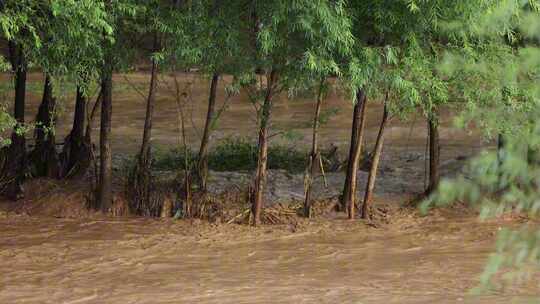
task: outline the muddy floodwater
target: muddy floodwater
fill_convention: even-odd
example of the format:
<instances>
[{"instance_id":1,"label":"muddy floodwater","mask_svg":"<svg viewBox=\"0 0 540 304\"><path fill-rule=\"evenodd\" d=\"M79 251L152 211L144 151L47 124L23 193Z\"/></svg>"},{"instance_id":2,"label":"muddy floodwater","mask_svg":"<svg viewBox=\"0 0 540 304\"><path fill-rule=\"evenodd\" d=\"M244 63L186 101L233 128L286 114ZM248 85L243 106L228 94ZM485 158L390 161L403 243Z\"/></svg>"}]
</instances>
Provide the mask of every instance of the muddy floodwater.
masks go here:
<instances>
[{"instance_id":1,"label":"muddy floodwater","mask_svg":"<svg viewBox=\"0 0 540 304\"><path fill-rule=\"evenodd\" d=\"M420 112L402 119L393 118L387 128L378 178L375 189L375 196L382 197L398 194L417 194L426 187L427 121ZM153 149L163 151L178 148L181 143L180 132L179 111L176 99L175 77L186 100L184 114L188 144L194 151L198 149L206 117L209 82L208 77L193 73L179 73L175 76L169 74L160 75L158 85L152 135ZM146 109L145 98L149 85L149 73L114 74L112 132L111 138L114 164L118 165L123 156L136 154L140 148ZM277 144L286 145L307 153L311 146L311 122L314 114L315 96L302 95L290 96L284 93L276 97L272 113L271 134L270 145ZM244 89L228 98L226 88L231 82L231 77L226 76L219 82L216 108L222 113L209 142L212 146L228 137L241 137L255 140L257 136L256 112ZM441 170L443 175L450 175L460 168L469 157L476 155L481 149L493 147L493 143L483 140L476 128L459 129L454 127L451 109L442 109L440 126ZM333 145L337 146L341 160L345 160L349 150L350 132L352 121L352 103L349 94L344 92L340 85L334 82L323 104L321 113L325 120L320 129L320 147L326 151ZM57 92L59 102L56 130L57 140L60 144L71 129L75 97L73 84L58 85ZM269 179L268 200L301 199L303 195L303 176L299 175L292 178ZM366 117L365 150L370 151L375 141L382 114L382 105L376 100L369 100ZM29 122L33 121L41 101L43 76L39 73L30 73L28 86L26 116ZM334 196L341 190L344 177L343 172L328 175L329 187L320 195L319 189L323 189L323 181L318 179L315 186L316 198ZM239 183L245 184L246 178L236 179L240 174L211 174L209 188L219 190ZM99 143L99 111L93 122L93 142ZM368 168L362 168L359 174L359 195L363 191ZM92 109L98 93L95 88L89 91L90 100L87 108ZM8 93L1 101L9 108L11 99ZM0 81L9 81L8 75L0 75ZM292 133L292 136L278 136L284 132ZM29 143L33 143L31 131L28 135ZM250 178L252 174L246 173L242 177Z\"/></svg>"},{"instance_id":2,"label":"muddy floodwater","mask_svg":"<svg viewBox=\"0 0 540 304\"><path fill-rule=\"evenodd\" d=\"M435 215L428 218L401 216L391 224L376 228L357 222L339 220L305 223L295 226L252 227L237 225L213 225L201 222L137 219L63 219L20 217L0 217L0 269L0 303L493 303L538 303L538 283L496 292L480 297L470 295L470 289L476 286L488 255L493 249L495 234L505 222L478 223L474 217L449 218Z\"/></svg>"},{"instance_id":3,"label":"muddy floodwater","mask_svg":"<svg viewBox=\"0 0 540 304\"><path fill-rule=\"evenodd\" d=\"M0 207L0 303L298 303L538 303L539 288L537 280L509 288L493 290L483 297L473 296L469 291L477 285L488 256L493 251L497 232L503 227L517 225L511 221L496 220L481 224L474 214L445 215L439 212L427 217L421 217L411 211L394 214L388 223L373 226L361 221L347 221L339 217L330 219L301 220L296 224L258 227L163 219L85 217L81 218L57 218L40 214L4 212ZM381 174L376 186L376 201L383 197L395 206L424 189L425 176L426 122L418 113L405 121L393 120L389 126L381 164ZM112 143L115 154L134 154L139 146L145 114L145 99L149 77L145 72L126 75L115 75ZM272 122L272 133L292 130L299 135L292 139L275 136L273 141L307 150L309 146L310 121L313 115L314 97L289 98L284 94L276 101ZM441 160L444 174L455 172L464 159L491 145L481 140L478 131L454 129L448 110L444 110L441 128ZM178 116L171 75L160 77L152 140L157 149L170 149L179 145ZM322 108L333 113L321 129L322 148L335 144L343 155L347 152L351 126L352 106L348 96L332 90ZM244 93L230 98L211 143L232 136L256 138L255 110ZM193 74L182 74L177 77L190 100L187 110L187 134L190 145L197 147L205 118L208 80ZM302 196L302 179L279 172L270 174L269 189L277 198ZM60 106L56 132L60 142L69 131L74 100L73 92L59 89ZM41 98L41 75L34 73L29 76L27 120L33 121ZM371 102L367 109L367 147L373 146L382 110L378 103ZM329 175L330 195L336 195L342 186L342 172ZM209 181L233 179L242 174L215 173ZM218 93L218 109L225 101L224 81ZM98 135L98 121L94 121L94 136ZM360 184L365 183L365 173L360 173ZM10 96L4 96L3 103L9 105Z\"/></svg>"},{"instance_id":4,"label":"muddy floodwater","mask_svg":"<svg viewBox=\"0 0 540 304\"><path fill-rule=\"evenodd\" d=\"M132 73L114 75L112 130L113 151L124 153L132 153L138 149L142 135L146 108L145 104L149 83L149 74L145 73ZM298 148L308 150L310 146L311 121L314 113L315 97L305 95L291 97L284 93L276 98L272 115L272 134L293 130L293 139L274 136L271 142L276 142L293 145ZM255 139L257 135L255 109L244 90L227 99L226 87L231 81L230 77L226 77L219 83L216 109L222 109L226 100L226 107L221 116L211 140L213 143L227 137L236 136ZM328 121L321 126L320 142L323 148L333 144L338 145L343 153L347 152L352 121L352 103L348 93L343 93L339 84L334 84L323 104L322 114ZM178 146L180 142L178 106L176 102L175 81L171 75L162 75L159 79L152 139L156 147L165 149ZM196 147L199 143L206 116L209 82L209 78L193 73L181 73L176 76L182 93L186 94L187 101L185 111L187 138L190 144ZM403 120L393 119L389 125L386 137L387 151L395 148L424 151L426 142L426 120L419 112ZM443 110L443 119L440 130L443 159L456 151L463 153L469 153L486 144L480 140L476 130L459 130L452 127L452 118ZM57 137L60 142L70 131L73 115L75 89L71 83L56 89L59 101L57 127ZM34 120L42 95L42 74L33 73L28 76L29 81L27 97L26 119L30 122ZM373 146L382 113L382 106L375 100L370 100L367 108L366 141L368 146ZM94 121L94 138L99 135L99 114ZM11 104L11 96L2 96L0 101L8 108ZM96 89L89 92L91 96L90 109L98 93ZM9 80L8 75L0 75L0 80L6 84Z\"/></svg>"}]
</instances>

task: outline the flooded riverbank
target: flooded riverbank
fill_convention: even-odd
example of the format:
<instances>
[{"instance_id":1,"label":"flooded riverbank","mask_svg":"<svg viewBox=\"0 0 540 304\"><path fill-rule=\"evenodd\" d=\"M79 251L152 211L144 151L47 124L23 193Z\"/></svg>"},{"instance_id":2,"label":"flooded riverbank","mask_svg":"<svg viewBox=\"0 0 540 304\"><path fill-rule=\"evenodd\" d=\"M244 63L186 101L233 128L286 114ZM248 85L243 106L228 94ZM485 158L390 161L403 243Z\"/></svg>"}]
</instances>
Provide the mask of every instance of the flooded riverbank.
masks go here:
<instances>
[{"instance_id":1,"label":"flooded riverbank","mask_svg":"<svg viewBox=\"0 0 540 304\"><path fill-rule=\"evenodd\" d=\"M138 150L142 136L146 106L145 96L149 83L149 74L145 73L131 73L114 75L112 150L124 154L131 154ZM293 140L275 136L272 141L290 144L308 151L310 144L311 121L314 113L315 96L303 96L289 97L282 93L275 101L272 117L272 132L294 131ZM347 152L352 121L352 104L349 94L343 93L338 84L329 93L323 104L323 114L328 120L320 128L320 141L322 147L327 147L331 144L338 146L343 153ZM170 75L162 75L158 84L152 142L158 147L165 149L179 146L180 141L178 111L174 93L172 89L174 81ZM256 138L256 112L246 93L241 90L239 94L232 96L228 101L211 140L211 144L228 137L239 137ZM198 74L182 73L177 76L180 86L189 96L187 107L187 139L189 144L198 147L206 115L209 86L209 79ZM419 112L404 121L394 119L388 127L386 138L386 146L424 151L427 133L425 120ZM465 147L472 151L485 146L476 130L460 130L452 127L452 120L449 115L443 115L440 129L443 158L445 148ZM73 85L67 84L57 90L59 102L57 128L57 138L60 143L70 130L75 99ZM28 123L33 121L42 98L42 74L33 73L28 76L28 86L26 114ZM373 145L378 129L382 112L382 104L371 99L367 107L366 124L366 142L369 147ZM221 109L227 99L225 87L231 80L227 76L218 87L216 108ZM94 122L94 142L99 134L99 114ZM4 106L11 107L12 102L8 95L3 101ZM88 106L92 107L98 91L93 90L90 95L94 97ZM9 81L8 74L0 75L0 81Z\"/></svg>"},{"instance_id":2,"label":"flooded riverbank","mask_svg":"<svg viewBox=\"0 0 540 304\"><path fill-rule=\"evenodd\" d=\"M382 224L343 220L343 214L311 220L298 219L286 225L269 225L255 228L245 225L213 223L197 220L148 219L127 217L105 218L88 212L84 205L89 188L82 180L75 183L32 180L27 183L25 201L0 203L0 303L457 303L529 303L539 293L538 286L526 285L494 293L484 297L472 297L468 292L477 285L487 257L494 248L495 237L500 228L515 223L498 220L479 224L474 213L465 209L456 215L437 212L429 217L421 217L413 211L401 211L400 205L425 189L426 175L426 120L418 115L406 121L394 120L389 127L375 190L375 204L385 204L393 214ZM118 196L124 190L118 164L138 151L144 118L145 100L138 92L145 92L149 76L141 72L127 75L115 75L112 144L115 155L115 192ZM276 142L306 151L309 145L314 99L281 97L276 101L272 132L293 130L297 135L294 139L274 138ZM459 172L467 159L490 145L481 141L478 132L454 129L448 114L441 124L441 172L446 177ZM154 147L165 150L179 147L177 107L167 83L172 77L162 76L159 86L153 135ZM346 96L333 90L325 101L324 109L336 111L321 128L321 147L335 145L343 156L348 151L352 105ZM255 138L255 111L244 93L232 97L212 139L212 144L226 137ZM188 143L196 149L206 113L208 81L192 74L183 74L178 77L192 98L189 106ZM273 169L269 173L265 196L268 203L303 200L303 175ZM250 172L214 172L210 174L209 191L216 194L233 187L245 189L252 177ZM344 172L326 172L327 189L321 177L314 184L315 199L337 198L343 186ZM63 94L56 132L60 141L70 131L74 92ZM376 135L382 108L377 102L368 104L366 146L370 149ZM41 99L39 86L41 75L33 74L29 77L35 88L29 94L27 116L31 122ZM360 169L358 195L362 196L367 174ZM225 95L222 83L218 95L218 106L222 106ZM95 120L94 135L99 134Z\"/></svg>"},{"instance_id":3,"label":"flooded riverbank","mask_svg":"<svg viewBox=\"0 0 540 304\"><path fill-rule=\"evenodd\" d=\"M474 216L452 216L436 215L425 218L410 214L397 215L390 224L375 229L359 221L352 222L340 219L305 222L296 226L267 226L256 228L240 225L218 225L195 221L183 221L140 219L62 219L13 216L0 218L0 266L2 270L0 289L0 302L5 303L268 303L531 303L538 291L533 284L481 297L472 297L468 291L477 285L488 255L494 249L494 238L499 228L511 224L502 222L479 223Z\"/></svg>"}]
</instances>

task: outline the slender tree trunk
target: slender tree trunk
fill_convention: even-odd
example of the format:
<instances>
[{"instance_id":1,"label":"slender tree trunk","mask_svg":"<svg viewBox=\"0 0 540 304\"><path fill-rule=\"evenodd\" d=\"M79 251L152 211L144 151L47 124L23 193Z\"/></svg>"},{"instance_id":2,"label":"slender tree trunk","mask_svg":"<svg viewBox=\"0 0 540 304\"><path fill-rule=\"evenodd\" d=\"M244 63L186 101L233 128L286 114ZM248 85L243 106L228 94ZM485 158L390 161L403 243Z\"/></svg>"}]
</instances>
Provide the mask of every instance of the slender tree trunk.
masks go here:
<instances>
[{"instance_id":1,"label":"slender tree trunk","mask_svg":"<svg viewBox=\"0 0 540 304\"><path fill-rule=\"evenodd\" d=\"M264 197L264 188L266 180L267 168L268 146L268 138L269 124L271 116L274 88L277 76L277 71L272 70L267 81L267 86L260 119L258 142L258 153L256 174L253 192L254 190L252 205L253 221L253 225L256 226L260 223L262 210L264 203L263 201Z\"/></svg>"},{"instance_id":2,"label":"slender tree trunk","mask_svg":"<svg viewBox=\"0 0 540 304\"><path fill-rule=\"evenodd\" d=\"M82 142L84 138L84 134L86 117L86 109L87 99L84 94L81 87L78 85L76 93L76 100L74 116L73 124L71 133L73 137Z\"/></svg>"},{"instance_id":3,"label":"slender tree trunk","mask_svg":"<svg viewBox=\"0 0 540 304\"><path fill-rule=\"evenodd\" d=\"M202 191L206 191L207 187L208 167L208 148L210 135L213 123L215 119L215 108L217 89L219 78L219 74L214 73L212 78L208 103L208 107L206 121L202 139L199 151L198 160L198 170L199 186Z\"/></svg>"},{"instance_id":4,"label":"slender tree trunk","mask_svg":"<svg viewBox=\"0 0 540 304\"><path fill-rule=\"evenodd\" d=\"M497 172L498 176L498 183L501 188L504 186L503 173L502 167L504 162L505 153L505 144L506 146L504 135L501 133L498 134L497 151L497 156L498 168Z\"/></svg>"},{"instance_id":5,"label":"slender tree trunk","mask_svg":"<svg viewBox=\"0 0 540 304\"><path fill-rule=\"evenodd\" d=\"M87 103L87 108L85 111L87 115L86 118L86 128L84 137L84 141L85 147L88 147L89 159L88 168L93 167L92 177L90 187L94 195L93 200L94 205L92 207L96 209L99 209L98 201L100 178L99 168L98 163L96 160L95 145L92 141L93 120L96 116L97 110L101 108L103 97L103 91L100 89L98 96L90 112Z\"/></svg>"},{"instance_id":6,"label":"slender tree trunk","mask_svg":"<svg viewBox=\"0 0 540 304\"><path fill-rule=\"evenodd\" d=\"M317 161L320 156L318 148L318 140L320 121L320 115L323 99L323 94L325 78L320 83L317 101L313 122L312 131L312 144L311 151L309 159L308 167L306 171L306 175L305 180L306 183L305 188L304 214L307 218L311 218L311 208L312 204L311 193L313 181L317 165Z\"/></svg>"},{"instance_id":7,"label":"slender tree trunk","mask_svg":"<svg viewBox=\"0 0 540 304\"><path fill-rule=\"evenodd\" d=\"M373 158L370 169L363 203L362 210L362 218L367 219L371 218L372 214L372 198L378 167L382 151L386 126L389 120L389 115L387 105L385 101L383 115L380 126L373 154Z\"/></svg>"},{"instance_id":8,"label":"slender tree trunk","mask_svg":"<svg viewBox=\"0 0 540 304\"><path fill-rule=\"evenodd\" d=\"M56 178L60 177L60 163L59 156L56 150L55 143L55 135L54 131L56 100L53 95L53 89L50 76L45 74L44 88L42 101L39 107L36 119L35 140L35 147L31 154L31 160L37 176L46 176L52 178Z\"/></svg>"},{"instance_id":9,"label":"slender tree trunk","mask_svg":"<svg viewBox=\"0 0 540 304\"><path fill-rule=\"evenodd\" d=\"M152 60L151 76L150 83L149 91L147 99L147 104L145 121L142 141L141 148L139 156L139 164L142 166L146 166L149 164L151 155L151 143L150 145L152 128L154 110L155 106L155 98L157 86L158 64L155 60ZM159 51L159 41L156 33L154 36L154 46L153 44L154 51Z\"/></svg>"},{"instance_id":10,"label":"slender tree trunk","mask_svg":"<svg viewBox=\"0 0 540 304\"><path fill-rule=\"evenodd\" d=\"M356 96L356 103L354 107L352 130L351 139L351 144L348 161L347 173L342 196L342 209L347 209L348 217L350 219L354 219L355 215L357 176L358 167L361 154L363 140L365 121L365 117L366 97L365 93L362 89L358 89Z\"/></svg>"},{"instance_id":11,"label":"slender tree trunk","mask_svg":"<svg viewBox=\"0 0 540 304\"><path fill-rule=\"evenodd\" d=\"M192 194L191 171L191 167L190 152L187 145L187 140L185 124L185 117L182 109L181 114L181 118L182 122L181 124L182 132L182 136L184 156L184 191L185 189L184 198L184 216L190 218L193 216L192 203Z\"/></svg>"},{"instance_id":12,"label":"slender tree trunk","mask_svg":"<svg viewBox=\"0 0 540 304\"><path fill-rule=\"evenodd\" d=\"M433 114L428 120L429 140L429 183L426 192L427 196L428 195L435 191L438 186L440 179L439 165L440 159L440 146L439 142L438 119L437 114Z\"/></svg>"},{"instance_id":13,"label":"slender tree trunk","mask_svg":"<svg viewBox=\"0 0 540 304\"><path fill-rule=\"evenodd\" d=\"M87 108L85 111L87 115L86 120L87 121L86 125L86 129L84 135L84 140L85 142L89 147L92 143L92 137L93 123L96 116L97 110L101 108L102 101L103 97L103 91L100 89L98 96L90 113Z\"/></svg>"},{"instance_id":14,"label":"slender tree trunk","mask_svg":"<svg viewBox=\"0 0 540 304\"><path fill-rule=\"evenodd\" d=\"M11 63L15 73L14 83L15 81L14 117L17 123L11 137L11 144L7 149L5 166L2 173L3 177L2 192L11 199L15 200L23 197L23 190L22 185L25 179L26 159L26 142L24 134L16 131L24 127L25 119L25 105L26 83L26 77L27 67L23 52L21 47L16 45L12 42L9 42L9 50Z\"/></svg>"},{"instance_id":15,"label":"slender tree trunk","mask_svg":"<svg viewBox=\"0 0 540 304\"><path fill-rule=\"evenodd\" d=\"M76 92L76 98L73 123L71 132L69 134L65 139L62 154L64 177L84 173L88 167L90 162L90 154L89 149L90 149L85 140L85 128L87 99L79 85Z\"/></svg>"},{"instance_id":16,"label":"slender tree trunk","mask_svg":"<svg viewBox=\"0 0 540 304\"><path fill-rule=\"evenodd\" d=\"M504 137L502 133L500 133L498 134L497 143L497 154L499 162L502 161L504 149L505 147L505 142Z\"/></svg>"},{"instance_id":17,"label":"slender tree trunk","mask_svg":"<svg viewBox=\"0 0 540 304\"><path fill-rule=\"evenodd\" d=\"M505 142L504 135L500 133L499 135L498 133L497 150L497 155L498 165L501 166L503 162L504 156L505 150L504 152L505 146Z\"/></svg>"},{"instance_id":18,"label":"slender tree trunk","mask_svg":"<svg viewBox=\"0 0 540 304\"><path fill-rule=\"evenodd\" d=\"M110 142L112 113L112 71L110 63L106 62L103 71L101 83L102 98L101 99L101 115L100 138L100 167L99 190L99 195L98 197L100 210L107 213L112 204L112 154Z\"/></svg>"},{"instance_id":19,"label":"slender tree trunk","mask_svg":"<svg viewBox=\"0 0 540 304\"><path fill-rule=\"evenodd\" d=\"M184 173L183 188L184 192L182 193L184 197L183 208L183 217L185 218L193 216L192 207L192 192L191 174L192 166L190 149L187 142L186 127L185 123L186 119L184 109L185 104L188 99L188 92L181 92L180 84L174 72L173 75L175 86L175 92L177 111L177 116L180 134L179 140L183 146L184 160Z\"/></svg>"},{"instance_id":20,"label":"slender tree trunk","mask_svg":"<svg viewBox=\"0 0 540 304\"><path fill-rule=\"evenodd\" d=\"M146 113L141 148L138 157L138 162L131 173L128 182L128 192L130 210L138 215L157 216L160 210L155 210L155 206L151 204L151 200L154 182L152 179L151 170L151 136L154 110L155 106L155 97L157 89L158 65L157 60L152 60L152 64L149 91L148 90ZM154 34L153 50L158 52L159 48L158 34Z\"/></svg>"}]
</instances>

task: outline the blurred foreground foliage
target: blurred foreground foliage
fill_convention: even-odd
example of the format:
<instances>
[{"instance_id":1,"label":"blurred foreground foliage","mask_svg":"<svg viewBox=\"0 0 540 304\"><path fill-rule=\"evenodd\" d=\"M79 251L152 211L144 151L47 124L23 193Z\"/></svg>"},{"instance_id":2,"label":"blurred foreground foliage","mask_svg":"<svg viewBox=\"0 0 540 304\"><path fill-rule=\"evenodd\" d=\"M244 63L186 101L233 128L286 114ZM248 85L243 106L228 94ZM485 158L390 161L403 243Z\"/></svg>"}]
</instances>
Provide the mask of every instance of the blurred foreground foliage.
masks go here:
<instances>
[{"instance_id":1,"label":"blurred foreground foliage","mask_svg":"<svg viewBox=\"0 0 540 304\"><path fill-rule=\"evenodd\" d=\"M447 28L467 37L468 42L461 51L448 52L439 69L447 75L469 79L468 86L459 89L463 92L464 111L457 121L462 127L472 123L481 127L488 139L498 136L499 146L497 151L484 152L469 163L467 172L464 176L443 181L437 192L426 200L421 207L425 213L429 207L446 205L459 201L466 202L478 208L483 219L513 212L528 216L531 220L514 230L502 229L498 236L496 252L492 254L481 278L482 288L500 287L499 275L504 273L502 283L515 283L540 269L540 228L535 222L540 214L540 120L540 24L540 2L536 0L516 1L492 1L490 9L481 11L475 22L464 24L453 23Z\"/></svg>"}]
</instances>

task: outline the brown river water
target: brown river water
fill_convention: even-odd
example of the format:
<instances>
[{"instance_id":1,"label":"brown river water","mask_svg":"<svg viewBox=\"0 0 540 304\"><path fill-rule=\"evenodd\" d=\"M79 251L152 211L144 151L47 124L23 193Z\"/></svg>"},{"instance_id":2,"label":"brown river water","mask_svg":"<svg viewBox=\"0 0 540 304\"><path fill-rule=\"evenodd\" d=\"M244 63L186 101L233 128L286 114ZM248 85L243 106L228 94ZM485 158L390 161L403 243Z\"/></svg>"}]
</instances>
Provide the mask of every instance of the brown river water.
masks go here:
<instances>
[{"instance_id":1,"label":"brown river water","mask_svg":"<svg viewBox=\"0 0 540 304\"><path fill-rule=\"evenodd\" d=\"M469 292L476 286L486 258L493 248L494 235L501 226L509 224L500 222L480 223L469 216L457 218L435 215L430 217L404 216L380 228L369 227L362 223L343 220L317 221L296 226L251 227L236 225L215 225L197 222L139 219L62 219L23 217L0 218L0 265L2 272L0 283L0 303L538 303L538 282L478 297Z\"/></svg>"},{"instance_id":2,"label":"brown river water","mask_svg":"<svg viewBox=\"0 0 540 304\"><path fill-rule=\"evenodd\" d=\"M149 83L149 75L144 73L114 75L113 110L113 126L112 135L113 151L124 153L132 153L139 148L146 108L145 101ZM276 98L272 115L272 129L274 134L291 130L298 135L293 140L275 136L271 141L294 145L301 149L309 150L311 138L311 121L313 116L315 97L300 96L289 98L285 93ZM166 148L177 146L180 141L178 115L173 77L164 74L159 80L152 139L156 146ZM337 112L328 116L328 120L321 128L320 138L322 148L326 147L332 143L340 147L343 153L347 152L352 121L352 104L348 94L343 94L336 84L323 103L323 112ZM199 143L206 116L209 83L208 79L197 74L185 73L177 76L181 90L189 95L186 109L187 142L196 147ZM212 139L214 143L224 138L233 136L256 138L256 112L244 91L229 98L227 109L222 114ZM426 121L419 112L404 121L394 119L387 128L386 145L388 149L403 148L423 151L426 143ZM465 131L452 128L452 118L444 110L441 131L441 139L443 158L445 151L464 150L473 150L485 145L478 137L478 132L473 129ZM71 91L60 89L57 93L59 101L57 131L59 142L69 131L71 126L74 106L74 90L71 85ZM26 115L27 121L33 121L41 99L42 74L33 72L29 77ZM373 145L382 113L382 108L379 102L372 102L367 106L366 141L369 146ZM217 109L221 108L226 98L225 85L230 83L230 78L226 77L219 84L217 98ZM94 137L99 136L99 112L94 124ZM6 107L10 107L10 96L2 96L2 102ZM0 75L0 81L9 81L8 75ZM98 92L92 91L94 98Z\"/></svg>"},{"instance_id":3,"label":"brown river water","mask_svg":"<svg viewBox=\"0 0 540 304\"><path fill-rule=\"evenodd\" d=\"M347 221L340 219L321 219L296 225L252 227L199 222L128 218L58 218L35 215L17 215L0 211L0 303L537 303L540 292L538 281L490 293L481 297L471 295L469 291L477 285L488 255L493 251L496 233L502 227L516 222L499 220L486 223L479 223L474 215L447 215L439 213L426 217L410 214L398 214L387 224L374 228L360 221ZM137 91L145 95L148 85L148 74L116 75L113 109L113 150L123 154L137 151L142 133L145 109L145 100ZM426 124L420 114L404 122L394 120L389 129L382 166L390 162L396 169L380 180L406 179L409 184L422 185L423 159L409 160L400 158L404 153L423 154L425 150ZM313 110L313 98L288 98L282 95L277 101L273 116L273 132L293 129L302 136L293 142L275 137L276 141L307 149L309 145L309 124ZM177 146L179 142L177 107L171 90L172 78L167 75L160 80L155 117L153 139L155 145L165 149ZM253 107L243 93L231 99L212 140L216 141L229 136L256 137ZM333 91L325 102L325 107L339 109L321 129L322 146L337 145L344 154L347 150L350 131L352 106L348 98ZM443 164L459 157L473 155L488 144L481 141L476 131L462 131L451 128L451 117L446 115L441 128ZM197 146L205 118L208 81L192 74L182 74L178 79L192 97L189 108L188 141ZM57 132L60 139L68 132L72 118L73 94L69 92L62 96ZM377 102L368 105L367 144L372 145L382 111ZM41 74L31 74L30 79L34 90L29 93L27 118L33 118L40 100ZM404 192L422 189L409 186L397 189L396 184L378 185L378 197L392 192L395 204L403 201ZM218 96L221 105L225 95L221 84Z\"/></svg>"}]
</instances>

